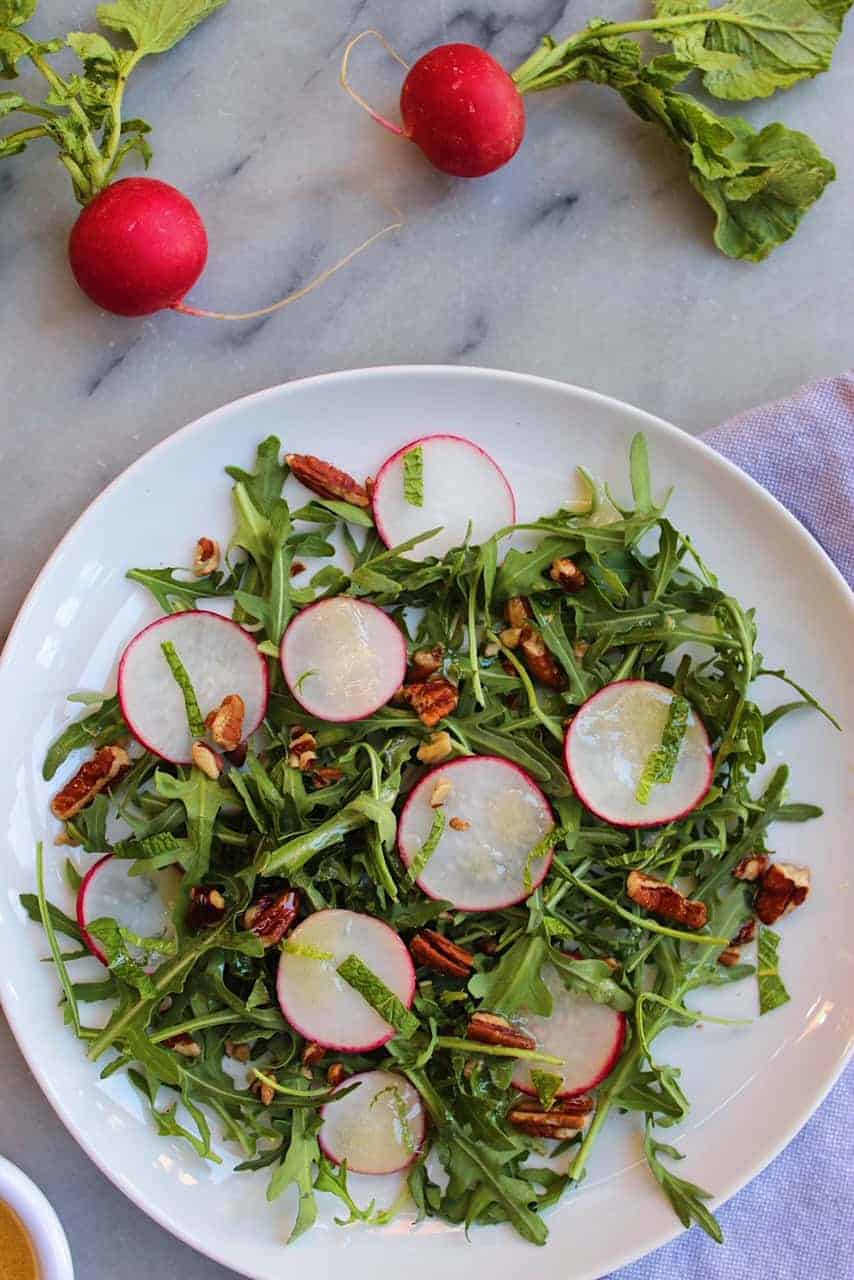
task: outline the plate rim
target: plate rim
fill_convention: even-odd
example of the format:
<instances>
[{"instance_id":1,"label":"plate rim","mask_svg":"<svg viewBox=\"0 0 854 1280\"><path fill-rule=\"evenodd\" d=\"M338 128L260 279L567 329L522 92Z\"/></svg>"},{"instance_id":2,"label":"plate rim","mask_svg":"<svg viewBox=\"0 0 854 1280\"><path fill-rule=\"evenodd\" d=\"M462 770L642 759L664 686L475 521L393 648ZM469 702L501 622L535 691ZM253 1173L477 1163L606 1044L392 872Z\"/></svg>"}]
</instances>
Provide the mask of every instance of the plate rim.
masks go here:
<instances>
[{"instance_id":1,"label":"plate rim","mask_svg":"<svg viewBox=\"0 0 854 1280\"><path fill-rule=\"evenodd\" d=\"M80 525L126 478L161 451L165 451L176 441L202 432L222 417L240 408L275 398L293 389L351 380L356 382L394 377L433 376L505 381L559 392L621 412L639 423L645 422L718 465L757 502L783 519L801 542L809 546L829 576L829 586L843 593L854 630L854 596L841 572L812 533L770 492L723 454L672 423L626 401L561 379L485 366L434 364L381 364L322 373L278 383L226 402L168 434L137 456L90 501L68 527L44 563L20 605L0 653L0 685L15 652L17 636L25 624L46 576ZM139 1209L184 1244L217 1263L232 1268L213 1248L206 1248L166 1212L148 1202L125 1175L111 1167L68 1114L62 1098L44 1072L37 1057L24 1049L15 1017L0 988L0 1003L14 1040L39 1087L69 1134L104 1176ZM775 1160L818 1110L854 1056L853 1038L829 1073L767 1153L763 1153L744 1177L736 1176L709 1203L714 1210L722 1206L759 1175ZM666 1245L684 1232L674 1214L672 1224L662 1228L648 1244L625 1249L610 1267L614 1272ZM241 1270L247 1280L259 1280L260 1272ZM590 1272L577 1280L596 1280L596 1273Z\"/></svg>"}]
</instances>

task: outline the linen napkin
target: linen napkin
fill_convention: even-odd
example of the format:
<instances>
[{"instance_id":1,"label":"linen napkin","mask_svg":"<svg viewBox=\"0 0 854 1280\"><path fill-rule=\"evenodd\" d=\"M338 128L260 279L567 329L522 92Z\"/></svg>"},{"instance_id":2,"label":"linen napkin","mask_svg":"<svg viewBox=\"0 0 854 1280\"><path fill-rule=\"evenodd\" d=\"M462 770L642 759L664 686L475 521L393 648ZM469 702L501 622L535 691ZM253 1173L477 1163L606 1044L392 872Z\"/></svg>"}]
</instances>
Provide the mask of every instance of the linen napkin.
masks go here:
<instances>
[{"instance_id":1,"label":"linen napkin","mask_svg":"<svg viewBox=\"0 0 854 1280\"><path fill-rule=\"evenodd\" d=\"M610 1280L799 1280L852 1280L854 1276L854 1066L852 1062L823 1105L782 1154L760 1175L717 1212L724 1232L724 1246L718 1246L696 1227L642 1260L611 1275ZM705 442L745 470L784 504L820 543L850 584L854 587L854 375L845 375L806 386L792 397L745 412L702 436Z\"/></svg>"}]
</instances>

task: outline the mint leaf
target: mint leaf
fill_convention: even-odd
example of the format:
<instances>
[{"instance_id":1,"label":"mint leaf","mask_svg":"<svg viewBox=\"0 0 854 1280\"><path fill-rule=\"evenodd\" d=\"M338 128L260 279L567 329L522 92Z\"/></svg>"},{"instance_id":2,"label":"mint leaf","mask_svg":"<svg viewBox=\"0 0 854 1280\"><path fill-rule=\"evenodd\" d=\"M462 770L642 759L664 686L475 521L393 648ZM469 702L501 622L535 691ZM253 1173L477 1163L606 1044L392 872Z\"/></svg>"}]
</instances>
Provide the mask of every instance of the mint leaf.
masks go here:
<instances>
[{"instance_id":1,"label":"mint leaf","mask_svg":"<svg viewBox=\"0 0 854 1280\"><path fill-rule=\"evenodd\" d=\"M202 739L205 734L205 726L191 679L172 642L166 641L161 644L161 649L172 674L183 696L190 735L195 739Z\"/></svg>"},{"instance_id":2,"label":"mint leaf","mask_svg":"<svg viewBox=\"0 0 854 1280\"><path fill-rule=\"evenodd\" d=\"M563 1082L562 1076L531 1068L531 1079L537 1091L538 1098L543 1108L550 1109Z\"/></svg>"},{"instance_id":3,"label":"mint leaf","mask_svg":"<svg viewBox=\"0 0 854 1280\"><path fill-rule=\"evenodd\" d=\"M431 829L425 842L417 852L408 870L408 876L414 883L423 872L439 843L445 828L446 822L445 814L440 807L434 813Z\"/></svg>"},{"instance_id":4,"label":"mint leaf","mask_svg":"<svg viewBox=\"0 0 854 1280\"><path fill-rule=\"evenodd\" d=\"M687 727L690 705L685 698L676 694L671 701L662 735L661 745L651 752L645 764L636 788L635 797L640 804L648 804L653 786L671 782L681 746Z\"/></svg>"},{"instance_id":5,"label":"mint leaf","mask_svg":"<svg viewBox=\"0 0 854 1280\"><path fill-rule=\"evenodd\" d=\"M404 1005L397 995L356 955L349 955L337 968L338 974L363 997L366 1001L397 1033L407 1039L411 1037L418 1028L418 1019Z\"/></svg>"},{"instance_id":6,"label":"mint leaf","mask_svg":"<svg viewBox=\"0 0 854 1280\"><path fill-rule=\"evenodd\" d=\"M116 0L115 3L98 5L97 16L100 25L127 35L141 54L165 53L186 36L197 25L225 4L228 0Z\"/></svg>"},{"instance_id":7,"label":"mint leaf","mask_svg":"<svg viewBox=\"0 0 854 1280\"><path fill-rule=\"evenodd\" d=\"M423 461L423 448L419 445L405 452L403 461L404 465L404 498L408 504L418 507L424 506Z\"/></svg>"},{"instance_id":8,"label":"mint leaf","mask_svg":"<svg viewBox=\"0 0 854 1280\"><path fill-rule=\"evenodd\" d=\"M788 1002L791 998L779 974L777 953L780 940L780 935L771 929L760 926L758 939L757 974L759 993L760 1016L770 1012Z\"/></svg>"}]
</instances>

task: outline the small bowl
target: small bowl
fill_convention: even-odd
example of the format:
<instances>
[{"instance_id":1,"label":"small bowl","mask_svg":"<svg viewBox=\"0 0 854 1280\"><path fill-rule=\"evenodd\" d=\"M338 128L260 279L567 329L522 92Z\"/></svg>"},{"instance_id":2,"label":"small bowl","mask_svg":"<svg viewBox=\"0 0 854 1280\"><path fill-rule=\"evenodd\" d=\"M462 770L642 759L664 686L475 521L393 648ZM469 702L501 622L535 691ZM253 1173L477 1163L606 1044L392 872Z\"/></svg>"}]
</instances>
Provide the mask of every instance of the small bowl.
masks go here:
<instances>
[{"instance_id":1,"label":"small bowl","mask_svg":"<svg viewBox=\"0 0 854 1280\"><path fill-rule=\"evenodd\" d=\"M21 1170L0 1155L0 1201L5 1201L19 1218L29 1235L37 1258L39 1269L39 1280L74 1280L74 1271L70 1250L64 1230L56 1213L42 1192Z\"/></svg>"}]
</instances>

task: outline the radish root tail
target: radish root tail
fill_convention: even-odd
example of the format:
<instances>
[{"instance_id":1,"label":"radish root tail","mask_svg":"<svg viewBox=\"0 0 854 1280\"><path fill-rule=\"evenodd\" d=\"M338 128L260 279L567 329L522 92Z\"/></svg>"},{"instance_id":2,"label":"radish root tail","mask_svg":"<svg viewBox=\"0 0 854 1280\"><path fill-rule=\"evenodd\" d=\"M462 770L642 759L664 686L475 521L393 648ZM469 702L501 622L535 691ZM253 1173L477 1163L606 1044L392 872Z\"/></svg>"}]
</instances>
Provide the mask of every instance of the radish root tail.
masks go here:
<instances>
[{"instance_id":1,"label":"radish root tail","mask_svg":"<svg viewBox=\"0 0 854 1280\"><path fill-rule=\"evenodd\" d=\"M384 48L405 70L409 71L409 65L380 32L371 28L363 31L348 42L343 54L339 77L341 85L351 98L378 123L398 136L405 136L403 129L376 111L351 85L348 78L349 63L352 50L366 37L376 38Z\"/></svg>"},{"instance_id":2,"label":"radish root tail","mask_svg":"<svg viewBox=\"0 0 854 1280\"><path fill-rule=\"evenodd\" d=\"M197 308L182 301L174 304L171 309L180 313L202 318L230 321L251 320L266 317L288 306L306 296L324 283L382 237L393 231L401 229L404 225L401 220L386 226L374 234L333 265L327 268L306 284L286 297L266 307L243 313L223 313Z\"/></svg>"}]
</instances>

